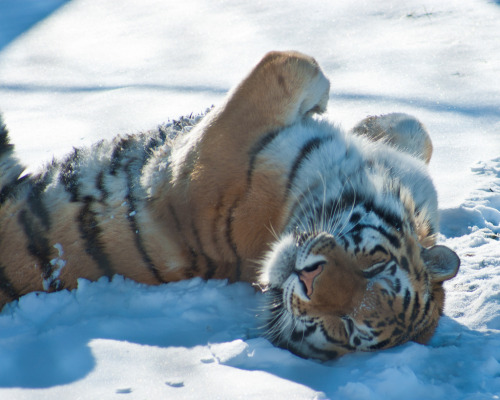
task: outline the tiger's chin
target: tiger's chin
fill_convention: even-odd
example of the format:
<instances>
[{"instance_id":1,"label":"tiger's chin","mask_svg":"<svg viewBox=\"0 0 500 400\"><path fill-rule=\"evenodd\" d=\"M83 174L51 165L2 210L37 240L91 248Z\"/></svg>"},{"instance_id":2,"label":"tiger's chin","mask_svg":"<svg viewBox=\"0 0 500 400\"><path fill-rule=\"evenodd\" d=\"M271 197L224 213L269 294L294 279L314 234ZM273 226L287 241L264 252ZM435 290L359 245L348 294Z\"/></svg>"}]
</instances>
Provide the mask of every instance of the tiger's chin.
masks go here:
<instances>
[{"instance_id":1,"label":"tiger's chin","mask_svg":"<svg viewBox=\"0 0 500 400\"><path fill-rule=\"evenodd\" d=\"M329 343L324 334L324 327L319 318L312 318L307 315L298 315L292 305L292 293L285 294L286 291L276 288L270 288L264 293L266 302L264 307L266 323L266 330L265 337L275 345L291 352L300 357L305 358L315 359L319 361L325 361L337 358L349 352L337 346L333 343Z\"/></svg>"}]
</instances>

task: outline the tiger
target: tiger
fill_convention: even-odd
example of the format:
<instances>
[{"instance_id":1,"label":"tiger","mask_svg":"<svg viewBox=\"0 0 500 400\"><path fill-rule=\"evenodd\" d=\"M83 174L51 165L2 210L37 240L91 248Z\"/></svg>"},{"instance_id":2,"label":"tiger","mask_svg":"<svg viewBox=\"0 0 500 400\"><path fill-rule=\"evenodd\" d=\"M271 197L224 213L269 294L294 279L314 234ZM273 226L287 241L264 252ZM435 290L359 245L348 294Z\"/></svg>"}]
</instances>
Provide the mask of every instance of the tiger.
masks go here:
<instances>
[{"instance_id":1,"label":"tiger","mask_svg":"<svg viewBox=\"0 0 500 400\"><path fill-rule=\"evenodd\" d=\"M413 116L400 113L369 117L347 132L324 117L330 95L330 82L315 59L298 51L274 51L267 53L222 102L202 115L184 117L149 131L99 141L90 147L76 148L64 158L50 162L38 174L27 174L15 153L5 123L0 122L0 305L12 304L27 293L76 289L79 279L96 280L118 274L141 283L157 285L196 277L248 282L262 292L265 335L274 344L304 358L330 360L355 351L376 351L410 342L427 343L433 335L443 311L445 297L443 283L456 275L461 261L453 250L437 244L439 216L436 191L427 169L433 147L425 127Z\"/></svg>"}]
</instances>

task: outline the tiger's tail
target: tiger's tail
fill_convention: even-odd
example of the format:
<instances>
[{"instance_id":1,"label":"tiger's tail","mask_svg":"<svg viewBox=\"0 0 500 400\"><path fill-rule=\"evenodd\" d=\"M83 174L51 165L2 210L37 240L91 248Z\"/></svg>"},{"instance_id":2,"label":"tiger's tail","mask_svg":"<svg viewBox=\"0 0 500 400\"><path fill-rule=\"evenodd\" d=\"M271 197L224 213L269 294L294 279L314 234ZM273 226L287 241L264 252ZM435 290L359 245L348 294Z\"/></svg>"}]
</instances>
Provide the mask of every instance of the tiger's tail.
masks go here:
<instances>
[{"instance_id":1,"label":"tiger's tail","mask_svg":"<svg viewBox=\"0 0 500 400\"><path fill-rule=\"evenodd\" d=\"M0 113L0 206L9 198L13 191L23 179L20 177L25 168L14 154L14 145L10 143L8 131L3 121L2 115Z\"/></svg>"}]
</instances>

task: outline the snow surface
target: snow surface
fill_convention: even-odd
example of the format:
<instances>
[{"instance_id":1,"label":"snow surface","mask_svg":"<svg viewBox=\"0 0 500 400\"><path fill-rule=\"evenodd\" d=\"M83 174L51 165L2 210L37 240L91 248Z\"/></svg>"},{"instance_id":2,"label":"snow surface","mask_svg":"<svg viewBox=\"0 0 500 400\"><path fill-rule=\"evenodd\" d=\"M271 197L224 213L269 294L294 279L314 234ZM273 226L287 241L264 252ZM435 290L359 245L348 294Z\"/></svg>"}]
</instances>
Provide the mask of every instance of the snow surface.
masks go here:
<instances>
[{"instance_id":1,"label":"snow surface","mask_svg":"<svg viewBox=\"0 0 500 400\"><path fill-rule=\"evenodd\" d=\"M352 354L326 364L300 359L264 340L260 334L259 308L262 296L248 285L196 279L152 288L119 278L91 283L82 280L77 291L27 295L0 312L0 399L264 399L499 399L500 395L500 44L500 2L483 0L431 0L326 1L312 0L255 1L71 0L0 0L0 106L21 158L33 170L53 157L101 138L148 129L181 115L200 112L220 101L264 53L273 49L296 49L315 56L332 82L328 118L349 128L366 115L397 111L414 114L424 122L433 138L435 153L430 167L439 193L442 219L441 242L455 249L463 261L458 277L447 283L448 296L444 317L430 345L409 344L382 352Z\"/></svg>"}]
</instances>

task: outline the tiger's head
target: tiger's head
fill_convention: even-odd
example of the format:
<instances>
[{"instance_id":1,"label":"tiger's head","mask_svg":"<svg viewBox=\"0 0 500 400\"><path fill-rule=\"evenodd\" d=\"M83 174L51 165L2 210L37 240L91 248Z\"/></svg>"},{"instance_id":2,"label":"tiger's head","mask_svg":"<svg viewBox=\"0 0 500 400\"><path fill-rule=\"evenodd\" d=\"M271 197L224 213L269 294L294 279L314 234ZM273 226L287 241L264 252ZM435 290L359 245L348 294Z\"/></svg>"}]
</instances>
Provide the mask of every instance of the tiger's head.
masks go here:
<instances>
[{"instance_id":1,"label":"tiger's head","mask_svg":"<svg viewBox=\"0 0 500 400\"><path fill-rule=\"evenodd\" d=\"M460 262L458 257L452 250L440 245L424 248L414 231L414 221L410 218L400 218L392 216L372 205L358 204L334 224L322 224L322 229L296 230L283 236L276 242L265 260L260 283L266 288L268 316L268 335L272 342L303 357L325 360L335 358L352 351L370 351L392 347L411 340L425 344L433 335L444 306L444 292L442 283L456 275Z\"/></svg>"}]
</instances>

